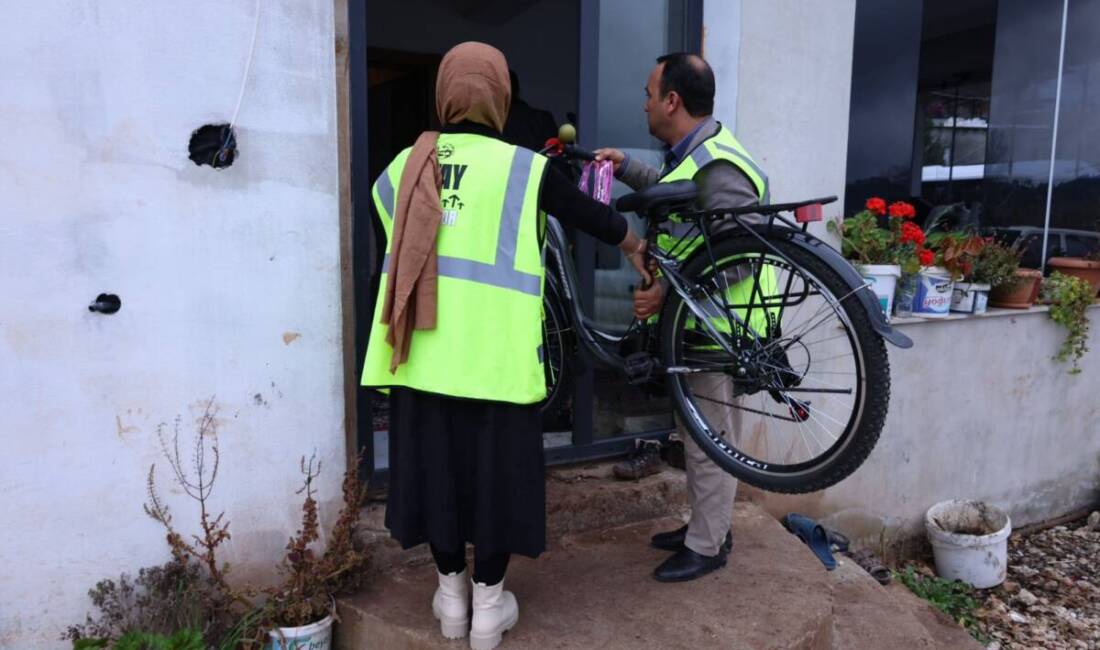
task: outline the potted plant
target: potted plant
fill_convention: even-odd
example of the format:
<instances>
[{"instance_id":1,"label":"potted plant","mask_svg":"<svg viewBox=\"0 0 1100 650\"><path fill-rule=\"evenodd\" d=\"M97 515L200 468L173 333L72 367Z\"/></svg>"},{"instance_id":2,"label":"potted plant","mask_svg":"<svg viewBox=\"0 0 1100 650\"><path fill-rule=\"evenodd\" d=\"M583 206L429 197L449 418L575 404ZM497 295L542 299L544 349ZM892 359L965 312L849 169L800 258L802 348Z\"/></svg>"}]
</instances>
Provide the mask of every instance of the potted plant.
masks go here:
<instances>
[{"instance_id":1,"label":"potted plant","mask_svg":"<svg viewBox=\"0 0 1100 650\"><path fill-rule=\"evenodd\" d=\"M980 282L973 277L979 255L987 245L987 240L970 232L958 232L936 233L928 235L928 244L935 252L939 266L933 268L940 277L945 273L949 275L954 284L949 305L950 311L965 313L985 313L988 295L991 285Z\"/></svg>"},{"instance_id":2,"label":"potted plant","mask_svg":"<svg viewBox=\"0 0 1100 650\"><path fill-rule=\"evenodd\" d=\"M957 284L953 295L952 310L967 313L984 313L987 307L990 293L993 287L1001 286L1014 279L1014 275L1019 265L1019 258L1011 249L1000 244L990 237L983 239L982 247L973 258L971 271L967 278L968 282Z\"/></svg>"},{"instance_id":3,"label":"potted plant","mask_svg":"<svg viewBox=\"0 0 1100 650\"><path fill-rule=\"evenodd\" d=\"M1019 264L1022 253L1018 245L1008 246L995 240L987 244L980 257L982 264L995 276L990 295L989 304L994 307L1018 309L1029 309L1038 298L1042 275L1039 270L1020 268ZM1011 268L1011 273L1006 272Z\"/></svg>"},{"instance_id":4,"label":"potted plant","mask_svg":"<svg viewBox=\"0 0 1100 650\"><path fill-rule=\"evenodd\" d=\"M864 210L841 222L831 222L828 229L840 236L843 256L858 265L861 273L878 298L884 313L888 319L893 310L895 291L899 278L905 278L920 271L922 265L932 264L933 253L924 248L925 236L923 230L910 220L916 215L913 206L903 202L895 202L888 207L883 198L873 197L867 200ZM880 219L888 215L886 227L880 226Z\"/></svg>"},{"instance_id":5,"label":"potted plant","mask_svg":"<svg viewBox=\"0 0 1100 650\"><path fill-rule=\"evenodd\" d=\"M1069 372L1074 375L1081 371L1079 361L1088 350L1087 345L1089 330L1089 321L1086 311L1093 304L1095 294L1091 285L1085 280L1079 277L1066 275L1056 271L1043 282L1042 293L1043 300L1050 304L1049 317L1067 330L1067 335L1055 357L1060 363L1072 360L1073 366Z\"/></svg>"},{"instance_id":6,"label":"potted plant","mask_svg":"<svg viewBox=\"0 0 1100 650\"><path fill-rule=\"evenodd\" d=\"M219 551L231 537L224 511L214 516L209 500L220 466L216 411L212 397L198 425L192 456L194 472L187 472L179 444L181 418L177 418L174 432L169 443L166 423L157 428L160 444L177 483L184 493L199 504L199 534L189 538L176 528L166 503L160 498L155 481L155 465L150 467L147 483L148 500L144 507L146 513L165 528L166 539L174 561L185 566L195 565L201 570L204 604L217 613L238 620L230 631L206 643L220 647L265 647L271 650L330 649L335 597L357 589L369 562L366 554L356 547L355 539L363 493L357 474L358 462L352 463L344 474L341 509L322 547L318 548L320 525L314 483L322 467L315 457L300 460L304 482L297 494L304 494L301 526L287 543L285 556L277 568L282 581L265 589L248 584L234 584L228 579L229 565L220 559Z\"/></svg>"},{"instance_id":7,"label":"potted plant","mask_svg":"<svg viewBox=\"0 0 1100 650\"><path fill-rule=\"evenodd\" d=\"M1098 246L1087 255L1079 258L1069 257L1052 257L1047 262L1049 271L1059 272L1065 275L1081 278L1090 284L1093 297L1100 293L1100 246Z\"/></svg>"},{"instance_id":8,"label":"potted plant","mask_svg":"<svg viewBox=\"0 0 1100 650\"><path fill-rule=\"evenodd\" d=\"M342 506L323 550L314 548L320 537L318 505L315 499L313 482L320 472L321 464L312 457L308 461L303 457L300 463L304 481L298 493L304 495L301 527L286 545L286 553L279 569L282 579L281 584L260 591L266 597L259 614L259 629L268 631L268 650L292 650L300 648L331 649L332 626L335 620L335 597L358 589L366 567L368 557L354 545L354 535L359 516L363 493L353 465L344 475Z\"/></svg>"}]
</instances>

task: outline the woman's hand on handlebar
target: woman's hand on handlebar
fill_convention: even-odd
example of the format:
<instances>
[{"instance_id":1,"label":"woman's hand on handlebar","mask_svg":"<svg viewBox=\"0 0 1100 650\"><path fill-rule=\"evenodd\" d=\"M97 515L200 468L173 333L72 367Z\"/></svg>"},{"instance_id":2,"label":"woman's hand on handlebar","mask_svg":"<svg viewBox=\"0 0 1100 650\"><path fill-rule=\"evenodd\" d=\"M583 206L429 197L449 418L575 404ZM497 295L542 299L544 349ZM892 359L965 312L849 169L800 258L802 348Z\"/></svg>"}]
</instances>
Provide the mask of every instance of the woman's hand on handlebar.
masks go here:
<instances>
[{"instance_id":1,"label":"woman's hand on handlebar","mask_svg":"<svg viewBox=\"0 0 1100 650\"><path fill-rule=\"evenodd\" d=\"M625 154L620 150L612 148L601 148L594 151L594 153L597 161L608 160L613 163L613 168L615 173L619 173L621 165L625 159Z\"/></svg>"},{"instance_id":2,"label":"woman's hand on handlebar","mask_svg":"<svg viewBox=\"0 0 1100 650\"><path fill-rule=\"evenodd\" d=\"M623 240L619 245L625 256L641 277L645 286L647 287L654 281L648 268L646 252L647 248L647 241L639 237L628 229L627 233Z\"/></svg>"}]
</instances>

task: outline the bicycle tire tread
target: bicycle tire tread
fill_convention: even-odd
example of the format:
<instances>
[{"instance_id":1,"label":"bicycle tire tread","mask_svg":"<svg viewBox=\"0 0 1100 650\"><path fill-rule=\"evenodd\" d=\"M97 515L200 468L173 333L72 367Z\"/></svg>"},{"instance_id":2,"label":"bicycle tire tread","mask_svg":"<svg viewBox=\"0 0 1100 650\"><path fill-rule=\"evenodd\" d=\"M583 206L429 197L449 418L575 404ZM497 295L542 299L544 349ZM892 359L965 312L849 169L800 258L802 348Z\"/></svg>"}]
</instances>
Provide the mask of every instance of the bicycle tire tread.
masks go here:
<instances>
[{"instance_id":1,"label":"bicycle tire tread","mask_svg":"<svg viewBox=\"0 0 1100 650\"><path fill-rule=\"evenodd\" d=\"M884 341L872 328L868 315L855 296L850 295L840 302L848 316L864 357L865 395L863 413L850 441L835 457L826 461L821 467L799 476L785 476L764 473L753 469L721 452L690 424L692 419L684 416L681 396L674 390L674 400L691 435L712 460L735 477L763 490L780 493L795 494L814 492L833 486L851 475L867 460L880 438L888 410L890 387L889 361ZM777 239L770 242L811 274L837 296L847 293L848 288L841 277L824 261L805 250ZM734 235L719 240L712 245L715 256L754 252L751 247L758 244L754 238ZM672 341L676 308L682 300L675 293L666 300L661 317L661 341ZM684 274L691 277L693 268L708 261L697 256L684 265ZM665 362L670 365L677 360L669 358L670 348L661 352Z\"/></svg>"}]
</instances>

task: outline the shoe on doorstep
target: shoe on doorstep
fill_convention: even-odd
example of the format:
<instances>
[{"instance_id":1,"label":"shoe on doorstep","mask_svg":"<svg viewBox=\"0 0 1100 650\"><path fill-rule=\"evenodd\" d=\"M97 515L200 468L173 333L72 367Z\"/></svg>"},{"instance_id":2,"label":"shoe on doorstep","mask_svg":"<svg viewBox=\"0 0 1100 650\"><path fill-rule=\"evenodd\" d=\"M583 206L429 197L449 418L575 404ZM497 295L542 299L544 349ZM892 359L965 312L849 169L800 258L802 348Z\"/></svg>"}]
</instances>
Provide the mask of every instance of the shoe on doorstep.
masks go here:
<instances>
[{"instance_id":1,"label":"shoe on doorstep","mask_svg":"<svg viewBox=\"0 0 1100 650\"><path fill-rule=\"evenodd\" d=\"M458 639L466 637L469 630L469 595L467 570L461 572L448 575L437 572L439 583L432 600L432 610L435 617L439 621L442 635L448 639Z\"/></svg>"},{"instance_id":2,"label":"shoe on doorstep","mask_svg":"<svg viewBox=\"0 0 1100 650\"><path fill-rule=\"evenodd\" d=\"M669 466L682 470L686 470L686 464L684 446L682 441L676 440L669 440L667 444L661 448L660 454L663 459Z\"/></svg>"},{"instance_id":3,"label":"shoe on doorstep","mask_svg":"<svg viewBox=\"0 0 1100 650\"><path fill-rule=\"evenodd\" d=\"M710 557L699 554L686 547L683 547L654 570L654 578L661 582L680 582L693 580L712 572L726 565L728 554L720 550L715 556Z\"/></svg>"},{"instance_id":4,"label":"shoe on doorstep","mask_svg":"<svg viewBox=\"0 0 1100 650\"><path fill-rule=\"evenodd\" d=\"M651 541L651 546L660 550L673 551L678 551L684 547L688 526L685 525L675 530L666 532L658 533L652 536ZM728 531L726 537L721 547L721 551L728 554L732 548L732 533Z\"/></svg>"},{"instance_id":5,"label":"shoe on doorstep","mask_svg":"<svg viewBox=\"0 0 1100 650\"><path fill-rule=\"evenodd\" d=\"M660 469L660 443L656 441L639 441L637 448L626 458L613 466L613 475L620 480L637 480L658 473Z\"/></svg>"},{"instance_id":6,"label":"shoe on doorstep","mask_svg":"<svg viewBox=\"0 0 1100 650\"><path fill-rule=\"evenodd\" d=\"M472 606L473 612L470 630L470 649L475 650L491 650L501 644L503 633L514 627L518 620L518 604L513 593L503 590L503 582L490 586L473 582L473 593Z\"/></svg>"}]
</instances>

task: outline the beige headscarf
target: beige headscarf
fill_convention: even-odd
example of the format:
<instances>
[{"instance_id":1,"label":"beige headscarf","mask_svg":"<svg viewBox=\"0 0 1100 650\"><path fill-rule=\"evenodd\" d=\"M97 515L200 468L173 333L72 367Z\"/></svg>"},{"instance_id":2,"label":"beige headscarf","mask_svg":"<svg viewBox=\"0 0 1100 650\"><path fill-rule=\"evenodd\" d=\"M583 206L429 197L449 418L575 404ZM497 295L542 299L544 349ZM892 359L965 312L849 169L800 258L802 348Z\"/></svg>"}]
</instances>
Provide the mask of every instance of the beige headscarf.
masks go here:
<instances>
[{"instance_id":1,"label":"beige headscarf","mask_svg":"<svg viewBox=\"0 0 1100 650\"><path fill-rule=\"evenodd\" d=\"M442 217L440 198L442 180L436 152L438 132L425 132L419 136L407 160L399 183L387 282L381 322L388 325L386 340L393 348L390 366L391 373L407 360L414 329L427 330L436 327L437 293L437 236ZM437 77L436 96L437 114L442 125L468 120L480 123L502 132L510 108L511 90L507 62L499 50L483 43L467 42L453 47L442 59Z\"/></svg>"}]
</instances>

